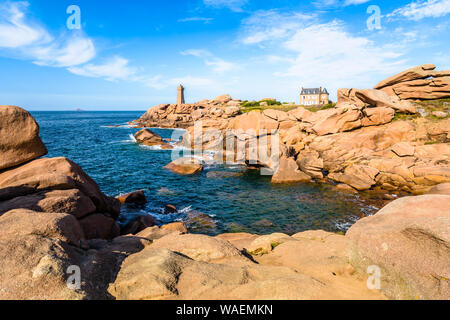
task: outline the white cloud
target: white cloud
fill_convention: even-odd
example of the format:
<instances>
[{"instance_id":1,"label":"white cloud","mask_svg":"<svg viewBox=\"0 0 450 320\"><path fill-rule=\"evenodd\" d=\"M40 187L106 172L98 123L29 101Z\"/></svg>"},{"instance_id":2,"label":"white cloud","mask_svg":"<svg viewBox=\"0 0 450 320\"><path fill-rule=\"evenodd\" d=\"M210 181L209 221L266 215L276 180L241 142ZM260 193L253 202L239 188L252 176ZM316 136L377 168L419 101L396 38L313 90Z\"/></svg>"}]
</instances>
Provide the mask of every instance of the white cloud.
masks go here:
<instances>
[{"instance_id":1,"label":"white cloud","mask_svg":"<svg viewBox=\"0 0 450 320\"><path fill-rule=\"evenodd\" d=\"M136 75L136 69L129 66L129 60L117 56L108 60L106 63L97 65L92 64L88 64L80 67L74 67L68 68L69 71L77 75L89 77L99 78L103 78L109 81L124 80L130 80L134 81L138 79L133 77Z\"/></svg>"},{"instance_id":2,"label":"white cloud","mask_svg":"<svg viewBox=\"0 0 450 320\"><path fill-rule=\"evenodd\" d=\"M160 90L164 89L168 87L168 84L162 80L162 76L160 75L156 75L156 76L145 79L141 82L143 82L145 86L155 89Z\"/></svg>"},{"instance_id":3,"label":"white cloud","mask_svg":"<svg viewBox=\"0 0 450 320\"><path fill-rule=\"evenodd\" d=\"M402 16L410 20L418 21L424 18L433 17L435 18L444 16L450 13L450 0L424 0L420 1L416 1L395 10L390 14L386 17L392 18L398 16Z\"/></svg>"},{"instance_id":4,"label":"white cloud","mask_svg":"<svg viewBox=\"0 0 450 320\"><path fill-rule=\"evenodd\" d=\"M245 44L258 44L269 40L274 41L285 37L299 29L305 26L305 24L316 18L315 14L311 14L307 15L299 12L289 13L281 13L275 9L265 11L261 10L256 12L248 18L243 20L243 31L241 37L241 42Z\"/></svg>"},{"instance_id":5,"label":"white cloud","mask_svg":"<svg viewBox=\"0 0 450 320\"><path fill-rule=\"evenodd\" d=\"M369 2L370 1L372 0L347 0L344 2L344 6L353 5L357 5Z\"/></svg>"},{"instance_id":6,"label":"white cloud","mask_svg":"<svg viewBox=\"0 0 450 320\"><path fill-rule=\"evenodd\" d=\"M378 45L366 38L352 35L346 31L342 22L334 21L329 23L313 25L298 31L294 36L284 42L283 47L298 54L296 60L285 72L279 72L278 75L294 77L307 86L327 85L334 90L341 86L353 86L370 87L375 84L372 80L375 74L380 74L394 72L403 62L401 58L403 54L401 48L391 48Z\"/></svg>"},{"instance_id":7,"label":"white cloud","mask_svg":"<svg viewBox=\"0 0 450 320\"><path fill-rule=\"evenodd\" d=\"M183 84L187 85L191 87L201 87L205 88L210 86L214 84L213 80L208 78L196 77L188 75L189 76L179 77L173 78L168 80L167 83L169 86L173 86L181 84Z\"/></svg>"},{"instance_id":8,"label":"white cloud","mask_svg":"<svg viewBox=\"0 0 450 320\"><path fill-rule=\"evenodd\" d=\"M96 56L96 50L92 40L81 35L74 35L65 40L63 43L56 41L44 46L37 46L26 49L31 55L35 64L43 66L64 67L69 67L79 65L88 62Z\"/></svg>"},{"instance_id":9,"label":"white cloud","mask_svg":"<svg viewBox=\"0 0 450 320\"><path fill-rule=\"evenodd\" d=\"M212 60L206 60L205 63L206 65L212 67L213 72L221 73L225 73L233 70L237 68L237 65L234 63L220 59L221 58L216 58Z\"/></svg>"},{"instance_id":10,"label":"white cloud","mask_svg":"<svg viewBox=\"0 0 450 320\"><path fill-rule=\"evenodd\" d=\"M326 87L334 93L339 87L354 87L369 88L376 84L377 80L401 70L405 65L403 57L406 52L406 44L397 42L393 44L386 43L380 44L365 37L354 35L347 31L344 22L336 20L326 23L319 23L317 19L309 18L296 22L301 13L283 14L270 10L268 13L256 13L257 18L251 17L243 24L244 36L241 41L247 44L256 44L263 48L269 62L279 62L278 70L273 74L278 77L280 84L289 79L293 85L299 87ZM275 25L274 21L288 21L288 23ZM271 17L265 22L264 16ZM269 33L272 36L261 36ZM415 36L411 32L410 37Z\"/></svg>"},{"instance_id":11,"label":"white cloud","mask_svg":"<svg viewBox=\"0 0 450 320\"><path fill-rule=\"evenodd\" d=\"M241 12L243 11L242 7L249 1L247 0L203 0L203 1L205 5L214 7L219 8L228 8L233 11L237 12Z\"/></svg>"},{"instance_id":12,"label":"white cloud","mask_svg":"<svg viewBox=\"0 0 450 320\"><path fill-rule=\"evenodd\" d=\"M203 49L188 49L179 53L186 56L190 55L195 57L204 59L205 66L211 67L212 70L217 73L225 73L233 70L238 68L238 65L232 62L224 60L220 58L214 56L210 51Z\"/></svg>"},{"instance_id":13,"label":"white cloud","mask_svg":"<svg viewBox=\"0 0 450 320\"><path fill-rule=\"evenodd\" d=\"M31 60L37 65L57 67L69 67L79 65L87 62L94 58L96 54L96 50L93 41L87 37L80 31L62 34L57 38L52 37L45 28L27 19L26 12L29 5L28 2L6 2L0 6L0 49L6 50L6 54L23 59Z\"/></svg>"},{"instance_id":14,"label":"white cloud","mask_svg":"<svg viewBox=\"0 0 450 320\"><path fill-rule=\"evenodd\" d=\"M162 90L170 87L174 87L180 85L178 84L183 84L189 87L196 88L203 88L203 89L211 87L215 82L211 79L203 77L196 77L189 75L181 77L165 78L160 75L144 79L139 80L146 86L153 89Z\"/></svg>"},{"instance_id":15,"label":"white cloud","mask_svg":"<svg viewBox=\"0 0 450 320\"><path fill-rule=\"evenodd\" d=\"M201 17L189 17L187 18L179 19L178 22L199 22L197 21L204 22L206 24L212 22L210 21L214 20L213 18Z\"/></svg>"},{"instance_id":16,"label":"white cloud","mask_svg":"<svg viewBox=\"0 0 450 320\"><path fill-rule=\"evenodd\" d=\"M208 57L212 56L212 53L207 50L203 49L189 49L181 52L179 53L186 56L189 55L201 58L202 57Z\"/></svg>"},{"instance_id":17,"label":"white cloud","mask_svg":"<svg viewBox=\"0 0 450 320\"><path fill-rule=\"evenodd\" d=\"M48 42L51 38L49 34L42 28L36 25L27 24L25 20L25 16L23 12L28 6L28 3L24 2L18 2L14 3L6 3L0 4L0 47L7 48L16 48L38 42L39 41Z\"/></svg>"},{"instance_id":18,"label":"white cloud","mask_svg":"<svg viewBox=\"0 0 450 320\"><path fill-rule=\"evenodd\" d=\"M372 0L317 0L312 2L315 6L320 8L335 7L345 7L351 5L359 5L368 2Z\"/></svg>"}]
</instances>

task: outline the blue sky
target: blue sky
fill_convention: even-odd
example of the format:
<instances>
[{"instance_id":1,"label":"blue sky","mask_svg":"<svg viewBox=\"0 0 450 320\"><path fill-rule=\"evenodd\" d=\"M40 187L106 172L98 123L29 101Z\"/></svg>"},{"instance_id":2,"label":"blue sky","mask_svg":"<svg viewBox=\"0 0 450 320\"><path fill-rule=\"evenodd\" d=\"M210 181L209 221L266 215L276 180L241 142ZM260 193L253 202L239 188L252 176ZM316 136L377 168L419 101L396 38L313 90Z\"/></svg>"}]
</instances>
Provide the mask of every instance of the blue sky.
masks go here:
<instances>
[{"instance_id":1,"label":"blue sky","mask_svg":"<svg viewBox=\"0 0 450 320\"><path fill-rule=\"evenodd\" d=\"M186 101L193 102L227 93L234 98L252 100L270 97L289 102L298 101L299 87L327 87L335 100L337 89L343 87L370 88L383 79L406 68L426 63L435 63L439 69L450 69L450 0L406 0L402 1L364 0L170 0L122 0L46 0L8 1L0 0L0 104L14 104L33 110L70 110L76 108L91 110L144 110L156 104L176 101L176 87L181 82L186 88ZM70 15L65 12L70 5L78 5L81 11L81 30L68 30L66 23ZM380 29L368 30L367 21L371 14L366 11L373 5L378 6L381 12Z\"/></svg>"}]
</instances>

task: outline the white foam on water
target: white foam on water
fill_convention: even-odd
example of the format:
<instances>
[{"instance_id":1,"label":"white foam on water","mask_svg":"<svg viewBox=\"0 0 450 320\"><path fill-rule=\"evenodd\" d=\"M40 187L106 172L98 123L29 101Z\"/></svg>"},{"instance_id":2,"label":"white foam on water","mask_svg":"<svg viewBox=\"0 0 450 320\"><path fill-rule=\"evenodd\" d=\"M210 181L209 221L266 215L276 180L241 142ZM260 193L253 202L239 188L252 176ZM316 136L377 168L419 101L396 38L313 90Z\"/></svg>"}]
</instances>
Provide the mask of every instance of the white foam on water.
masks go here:
<instances>
[{"instance_id":1,"label":"white foam on water","mask_svg":"<svg viewBox=\"0 0 450 320\"><path fill-rule=\"evenodd\" d=\"M178 211L178 213L186 213L192 211L192 206L187 206L189 207L186 207Z\"/></svg>"},{"instance_id":2,"label":"white foam on water","mask_svg":"<svg viewBox=\"0 0 450 320\"><path fill-rule=\"evenodd\" d=\"M117 126L113 125L105 125L99 126L102 128L119 129L130 129L134 128L134 127L127 124L124 124L122 125Z\"/></svg>"},{"instance_id":3,"label":"white foam on water","mask_svg":"<svg viewBox=\"0 0 450 320\"><path fill-rule=\"evenodd\" d=\"M349 216L351 217L347 217L348 221L336 221L335 224L338 230L345 231L346 231L360 219L361 218L359 218L355 216Z\"/></svg>"},{"instance_id":4,"label":"white foam on water","mask_svg":"<svg viewBox=\"0 0 450 320\"><path fill-rule=\"evenodd\" d=\"M137 141L135 137L133 136L135 135L130 134L129 135L130 140L126 140L134 143L138 142Z\"/></svg>"}]
</instances>

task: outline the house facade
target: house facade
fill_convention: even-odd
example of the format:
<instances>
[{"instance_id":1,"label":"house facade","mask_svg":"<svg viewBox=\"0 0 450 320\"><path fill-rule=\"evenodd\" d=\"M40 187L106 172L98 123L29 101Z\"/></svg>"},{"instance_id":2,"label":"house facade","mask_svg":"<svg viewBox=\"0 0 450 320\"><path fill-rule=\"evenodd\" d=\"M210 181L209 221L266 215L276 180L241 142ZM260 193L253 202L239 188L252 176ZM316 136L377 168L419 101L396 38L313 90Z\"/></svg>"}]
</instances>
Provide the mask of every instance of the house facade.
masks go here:
<instances>
[{"instance_id":1,"label":"house facade","mask_svg":"<svg viewBox=\"0 0 450 320\"><path fill-rule=\"evenodd\" d=\"M326 88L318 87L320 88L303 88L302 86L300 96L300 105L325 105L329 103L330 102L329 98L329 94Z\"/></svg>"}]
</instances>

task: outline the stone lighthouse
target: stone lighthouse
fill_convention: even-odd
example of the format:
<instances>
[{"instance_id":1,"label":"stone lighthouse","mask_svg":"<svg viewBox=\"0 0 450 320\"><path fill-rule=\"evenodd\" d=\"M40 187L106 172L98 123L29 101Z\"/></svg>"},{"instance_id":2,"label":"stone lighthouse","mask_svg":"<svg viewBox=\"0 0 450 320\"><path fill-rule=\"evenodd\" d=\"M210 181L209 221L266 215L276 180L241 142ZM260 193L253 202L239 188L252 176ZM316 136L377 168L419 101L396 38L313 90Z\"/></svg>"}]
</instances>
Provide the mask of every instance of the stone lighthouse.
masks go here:
<instances>
[{"instance_id":1,"label":"stone lighthouse","mask_svg":"<svg viewBox=\"0 0 450 320\"><path fill-rule=\"evenodd\" d=\"M180 84L179 88L178 86L177 104L178 105L180 105L185 104L184 91L184 87Z\"/></svg>"}]
</instances>

